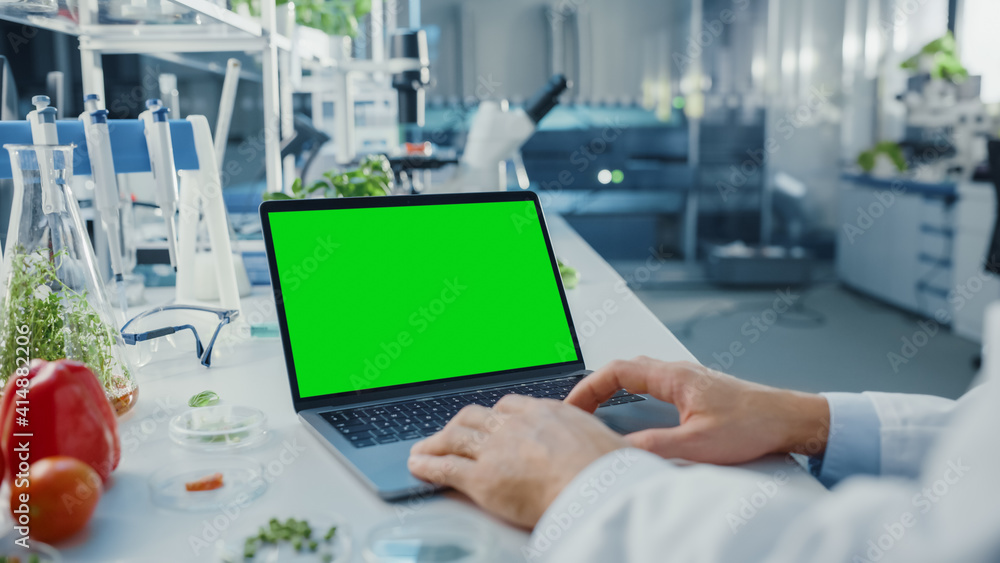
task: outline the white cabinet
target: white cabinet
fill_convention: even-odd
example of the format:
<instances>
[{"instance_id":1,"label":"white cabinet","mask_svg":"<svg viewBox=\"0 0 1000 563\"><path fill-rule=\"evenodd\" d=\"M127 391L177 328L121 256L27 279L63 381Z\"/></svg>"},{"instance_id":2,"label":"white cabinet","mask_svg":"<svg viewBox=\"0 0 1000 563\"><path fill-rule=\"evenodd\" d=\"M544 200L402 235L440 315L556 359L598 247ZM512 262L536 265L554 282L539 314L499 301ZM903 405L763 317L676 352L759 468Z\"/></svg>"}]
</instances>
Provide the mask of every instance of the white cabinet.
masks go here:
<instances>
[{"instance_id":1,"label":"white cabinet","mask_svg":"<svg viewBox=\"0 0 1000 563\"><path fill-rule=\"evenodd\" d=\"M903 309L929 317L951 316L952 312L948 297L953 278L954 207L954 186L925 184L847 176L842 179L839 195L840 230L837 245L837 270L840 280L850 287Z\"/></svg>"},{"instance_id":2,"label":"white cabinet","mask_svg":"<svg viewBox=\"0 0 1000 563\"><path fill-rule=\"evenodd\" d=\"M903 182L846 175L842 178L839 201L840 230L838 234L836 266L839 278L845 284L859 291L903 309L950 324L955 333L976 341L981 341L984 310L990 302L1000 299L1000 278L983 270L993 226L996 205L993 187L985 183L969 183L958 185Z\"/></svg>"},{"instance_id":3,"label":"white cabinet","mask_svg":"<svg viewBox=\"0 0 1000 563\"><path fill-rule=\"evenodd\" d=\"M990 238L992 234L996 206L994 189L987 183L968 183L958 186L958 199L956 213L956 232L954 248L954 292L951 296L954 312L953 330L959 335L981 342L984 310L990 302L1000 299L1000 278L984 271L984 267Z\"/></svg>"}]
</instances>

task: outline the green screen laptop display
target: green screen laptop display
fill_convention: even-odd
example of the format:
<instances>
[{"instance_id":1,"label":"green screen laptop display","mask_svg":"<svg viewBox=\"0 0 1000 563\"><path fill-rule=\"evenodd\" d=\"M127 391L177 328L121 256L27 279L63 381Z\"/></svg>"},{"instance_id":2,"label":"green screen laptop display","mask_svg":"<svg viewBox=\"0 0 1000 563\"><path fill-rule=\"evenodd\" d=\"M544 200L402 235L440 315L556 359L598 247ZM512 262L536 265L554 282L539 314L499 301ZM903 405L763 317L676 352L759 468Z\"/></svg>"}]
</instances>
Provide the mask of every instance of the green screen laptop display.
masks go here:
<instances>
[{"instance_id":1,"label":"green screen laptop display","mask_svg":"<svg viewBox=\"0 0 1000 563\"><path fill-rule=\"evenodd\" d=\"M304 398L568 362L579 361L535 205L530 200L327 210L308 210L271 213L269 221L299 393Z\"/></svg>"}]
</instances>

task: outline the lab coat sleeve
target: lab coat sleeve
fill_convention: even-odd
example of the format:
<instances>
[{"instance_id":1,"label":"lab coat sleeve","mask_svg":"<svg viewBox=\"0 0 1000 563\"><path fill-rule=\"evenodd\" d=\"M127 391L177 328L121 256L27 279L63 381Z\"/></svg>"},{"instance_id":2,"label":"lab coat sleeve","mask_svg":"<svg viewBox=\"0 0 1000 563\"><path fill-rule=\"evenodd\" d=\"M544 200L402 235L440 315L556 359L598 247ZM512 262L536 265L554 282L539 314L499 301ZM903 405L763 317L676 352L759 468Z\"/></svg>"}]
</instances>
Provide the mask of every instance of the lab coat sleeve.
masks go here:
<instances>
[{"instance_id":1,"label":"lab coat sleeve","mask_svg":"<svg viewBox=\"0 0 1000 563\"><path fill-rule=\"evenodd\" d=\"M592 463L565 487L537 524L524 551L526 560L581 563L682 561L686 563L739 562L797 563L1000 562L1000 510L995 509L1000 493L1000 431L1000 359L985 354L987 382L965 395L957 405L938 399L870 394L881 422L882 472L912 473L915 465L920 467L918 478L855 476L844 480L829 492L788 479L792 465L765 475L738 468L702 465L680 467L634 448L613 452ZM985 340L1000 348L1000 304L989 311ZM911 453L904 451L908 445L918 451Z\"/></svg>"},{"instance_id":2,"label":"lab coat sleeve","mask_svg":"<svg viewBox=\"0 0 1000 563\"><path fill-rule=\"evenodd\" d=\"M959 403L971 401L980 392L974 388L957 401L934 396L872 392L864 392L864 396L870 399L878 416L879 424L880 454L879 471L880 475L895 475L913 478L918 475L921 465L931 447L946 427Z\"/></svg>"},{"instance_id":3,"label":"lab coat sleeve","mask_svg":"<svg viewBox=\"0 0 1000 563\"><path fill-rule=\"evenodd\" d=\"M1000 562L1000 514L992 500L1000 497L1000 481L994 477L1000 461L1000 410L984 408L951 428L923 465L920 480L865 476L849 477L831 491L804 485L791 478L796 466L791 464L767 474L738 468L703 465L681 467L642 451L630 449L616 451L592 463L562 491L536 526L523 554L527 561L589 563L682 561L686 563L732 562L807 563L872 563L961 561L965 563ZM990 403L1000 403L1000 393L995 393Z\"/></svg>"},{"instance_id":4,"label":"lab coat sleeve","mask_svg":"<svg viewBox=\"0 0 1000 563\"><path fill-rule=\"evenodd\" d=\"M826 448L822 457L812 459L810 465L814 469L814 473L824 485L831 487L848 476L861 474L876 475L880 473L880 440L879 436L880 420L873 401L867 395L852 393L822 393L828 402L830 414L830 428Z\"/></svg>"},{"instance_id":5,"label":"lab coat sleeve","mask_svg":"<svg viewBox=\"0 0 1000 563\"><path fill-rule=\"evenodd\" d=\"M830 409L831 423L827 446L823 457L810 460L814 472L823 484L829 487L850 476L863 474L897 476L915 478L929 450L946 427L960 403L973 401L979 390L973 389L958 401L925 395L866 392L861 394L845 393L824 393Z\"/></svg>"},{"instance_id":6,"label":"lab coat sleeve","mask_svg":"<svg viewBox=\"0 0 1000 563\"><path fill-rule=\"evenodd\" d=\"M639 450L622 450L599 459L573 481L552 504L534 530L525 553L527 561L590 563L627 562L631 563L763 561L806 563L814 561L849 561L856 542L865 542L841 531L826 538L821 537L833 511L852 529L877 528L877 522L886 517L886 507L879 508L879 502L894 507L905 502L910 490L896 484L876 494L851 493L852 501L841 496L836 500L818 485L812 488L788 487L791 463L783 473L763 474L733 468L704 465L680 467ZM839 505L834 509L819 509L824 502ZM858 518L871 524L863 527Z\"/></svg>"}]
</instances>

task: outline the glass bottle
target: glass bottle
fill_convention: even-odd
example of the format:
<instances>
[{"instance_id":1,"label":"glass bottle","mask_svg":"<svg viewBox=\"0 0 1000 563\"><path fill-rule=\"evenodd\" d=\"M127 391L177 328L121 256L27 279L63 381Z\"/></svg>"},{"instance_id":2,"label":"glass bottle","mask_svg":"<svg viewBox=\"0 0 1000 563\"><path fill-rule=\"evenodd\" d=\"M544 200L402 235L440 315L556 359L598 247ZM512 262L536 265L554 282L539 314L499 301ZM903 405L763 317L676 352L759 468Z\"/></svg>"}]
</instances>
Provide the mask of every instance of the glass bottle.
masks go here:
<instances>
[{"instance_id":1,"label":"glass bottle","mask_svg":"<svg viewBox=\"0 0 1000 563\"><path fill-rule=\"evenodd\" d=\"M84 362L99 378L115 411L120 415L133 408L137 395L136 379L113 314L88 235L80 216L79 207L70 187L74 146L4 145L9 153L14 181L14 195L0 278L3 290L0 306L0 382L4 383L25 358L52 360L67 358Z\"/></svg>"}]
</instances>

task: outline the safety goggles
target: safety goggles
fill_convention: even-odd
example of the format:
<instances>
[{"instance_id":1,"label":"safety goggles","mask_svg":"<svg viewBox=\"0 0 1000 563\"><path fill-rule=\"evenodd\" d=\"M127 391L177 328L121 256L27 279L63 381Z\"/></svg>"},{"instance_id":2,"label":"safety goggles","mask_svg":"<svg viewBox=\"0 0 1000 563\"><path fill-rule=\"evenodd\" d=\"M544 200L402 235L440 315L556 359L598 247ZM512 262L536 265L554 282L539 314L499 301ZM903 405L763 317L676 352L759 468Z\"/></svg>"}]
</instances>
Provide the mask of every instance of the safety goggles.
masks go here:
<instances>
[{"instance_id":1,"label":"safety goggles","mask_svg":"<svg viewBox=\"0 0 1000 563\"><path fill-rule=\"evenodd\" d=\"M149 363L153 356L167 356L178 350L190 350L192 336L195 351L200 363L207 367L211 366L212 354L222 328L238 317L239 311L187 305L166 305L143 312L126 322L121 329L121 335L126 344L140 347L138 362L142 364ZM202 337L210 335L206 345Z\"/></svg>"}]
</instances>

